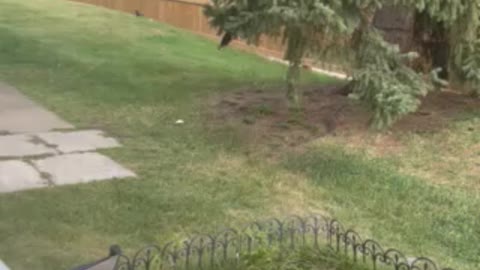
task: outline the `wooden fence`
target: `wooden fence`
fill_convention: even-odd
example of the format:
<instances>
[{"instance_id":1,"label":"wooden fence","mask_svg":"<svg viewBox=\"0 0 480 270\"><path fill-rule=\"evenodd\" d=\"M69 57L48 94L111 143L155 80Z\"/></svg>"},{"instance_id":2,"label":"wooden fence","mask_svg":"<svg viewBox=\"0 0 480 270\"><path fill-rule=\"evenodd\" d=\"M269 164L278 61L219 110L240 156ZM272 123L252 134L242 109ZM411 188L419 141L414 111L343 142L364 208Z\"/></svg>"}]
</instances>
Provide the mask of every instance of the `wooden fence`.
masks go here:
<instances>
[{"instance_id":1,"label":"wooden fence","mask_svg":"<svg viewBox=\"0 0 480 270\"><path fill-rule=\"evenodd\" d=\"M134 14L136 10L140 11L144 16L162 22L205 36L212 39L219 39L216 34L216 31L209 26L208 20L203 13L203 8L210 0L72 0L75 1L91 4ZM283 58L284 47L279 39L262 37L258 46L254 47L238 41L232 42L234 47L267 56L278 58ZM332 71L343 72L343 68L333 64L323 63L315 63L318 67ZM307 63L312 64L312 60L306 60Z\"/></svg>"}]
</instances>

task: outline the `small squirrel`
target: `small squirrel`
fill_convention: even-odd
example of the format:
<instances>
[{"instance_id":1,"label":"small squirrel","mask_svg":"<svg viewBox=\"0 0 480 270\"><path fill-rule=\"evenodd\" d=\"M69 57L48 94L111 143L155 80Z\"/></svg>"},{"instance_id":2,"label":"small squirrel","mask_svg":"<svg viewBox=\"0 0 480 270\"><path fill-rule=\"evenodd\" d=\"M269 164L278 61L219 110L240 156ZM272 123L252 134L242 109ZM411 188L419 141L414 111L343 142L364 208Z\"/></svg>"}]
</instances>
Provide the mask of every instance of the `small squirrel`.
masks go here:
<instances>
[{"instance_id":1,"label":"small squirrel","mask_svg":"<svg viewBox=\"0 0 480 270\"><path fill-rule=\"evenodd\" d=\"M138 10L135 10L134 15L135 13L135 16L139 17L143 17L145 15Z\"/></svg>"},{"instance_id":2,"label":"small squirrel","mask_svg":"<svg viewBox=\"0 0 480 270\"><path fill-rule=\"evenodd\" d=\"M119 245L112 245L109 249L109 255L110 257L114 256L118 256L122 255L122 251Z\"/></svg>"}]
</instances>

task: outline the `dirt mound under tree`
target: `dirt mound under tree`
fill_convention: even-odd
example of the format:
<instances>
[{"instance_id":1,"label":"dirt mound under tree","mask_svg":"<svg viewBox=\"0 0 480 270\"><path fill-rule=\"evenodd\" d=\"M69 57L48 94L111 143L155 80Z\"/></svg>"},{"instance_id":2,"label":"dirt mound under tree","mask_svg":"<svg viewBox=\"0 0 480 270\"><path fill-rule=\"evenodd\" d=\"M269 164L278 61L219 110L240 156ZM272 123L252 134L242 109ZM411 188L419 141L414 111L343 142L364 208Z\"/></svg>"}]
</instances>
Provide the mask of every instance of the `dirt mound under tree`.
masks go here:
<instances>
[{"instance_id":1,"label":"dirt mound under tree","mask_svg":"<svg viewBox=\"0 0 480 270\"><path fill-rule=\"evenodd\" d=\"M299 145L317 138L328 136L341 136L348 137L371 132L370 121L372 115L362 104L344 95L344 85L330 85L321 87L309 86L303 87L304 103L304 110L301 115L292 115L288 110L282 87L250 89L241 89L219 97L215 98L213 102L212 121L215 125L229 125L242 129L243 133L250 142L265 143L275 145L279 144L291 146ZM456 93L447 91L430 93L423 101L422 105L418 112L401 119L388 130L389 134L395 134L411 132L421 133L438 131L447 127L454 120L469 112L480 109L480 100Z\"/></svg>"}]
</instances>

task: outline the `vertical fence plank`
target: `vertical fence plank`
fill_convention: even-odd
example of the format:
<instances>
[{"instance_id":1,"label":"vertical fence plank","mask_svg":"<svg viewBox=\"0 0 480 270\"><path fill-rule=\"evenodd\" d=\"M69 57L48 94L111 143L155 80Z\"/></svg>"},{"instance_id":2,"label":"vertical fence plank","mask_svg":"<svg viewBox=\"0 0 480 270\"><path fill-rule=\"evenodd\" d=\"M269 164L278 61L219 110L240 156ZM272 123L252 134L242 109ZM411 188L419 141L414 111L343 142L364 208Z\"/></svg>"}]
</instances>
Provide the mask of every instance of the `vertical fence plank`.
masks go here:
<instances>
[{"instance_id":1,"label":"vertical fence plank","mask_svg":"<svg viewBox=\"0 0 480 270\"><path fill-rule=\"evenodd\" d=\"M138 0L140 3L140 10L146 17L158 20L158 6L160 1L158 0Z\"/></svg>"}]
</instances>

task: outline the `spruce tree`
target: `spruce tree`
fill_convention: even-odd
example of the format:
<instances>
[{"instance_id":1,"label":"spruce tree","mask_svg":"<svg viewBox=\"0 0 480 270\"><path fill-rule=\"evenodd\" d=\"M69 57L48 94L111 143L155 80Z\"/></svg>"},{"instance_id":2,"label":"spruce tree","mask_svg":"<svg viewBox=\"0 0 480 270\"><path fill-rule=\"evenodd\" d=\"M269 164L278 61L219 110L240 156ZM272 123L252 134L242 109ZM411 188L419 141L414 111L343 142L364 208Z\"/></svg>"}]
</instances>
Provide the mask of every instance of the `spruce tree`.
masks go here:
<instances>
[{"instance_id":1,"label":"spruce tree","mask_svg":"<svg viewBox=\"0 0 480 270\"><path fill-rule=\"evenodd\" d=\"M286 95L289 107L294 110L299 110L302 106L302 94L297 86L300 74L302 59L307 55L319 53L328 45L328 41L337 35L347 33L347 28L343 19L335 9L341 7L341 0L331 0L328 4L315 0L292 1L288 0L213 0L210 6L206 6L205 13L210 19L211 25L219 30L219 34L225 34L245 40L248 44L258 44L260 35L281 38L286 46L284 57L289 63L286 79L287 90Z\"/></svg>"},{"instance_id":2,"label":"spruce tree","mask_svg":"<svg viewBox=\"0 0 480 270\"><path fill-rule=\"evenodd\" d=\"M292 109L301 109L301 94L297 87L302 59L306 56L321 56L332 47L342 47L347 55L354 55L352 62L353 72L351 86L353 91L351 96L364 102L373 112L373 124L379 128L388 127L401 117L417 110L423 97L436 86L445 86L446 83L438 78L439 67L433 67L430 74L421 74L413 70L409 64L412 59L418 56L415 52L401 53L398 46L387 43L380 32L373 27L372 22L375 13L385 5L396 5L413 9L430 17L432 22L442 24L448 35L451 48L449 66L452 81L460 84L473 93L480 94L480 0L291 0L215 0L205 9L205 13L210 19L211 25L219 30L219 34L226 33L233 37L242 39L252 44L258 44L259 36L281 37L286 47L285 58L289 63L286 83L287 87L287 99Z\"/></svg>"}]
</instances>

